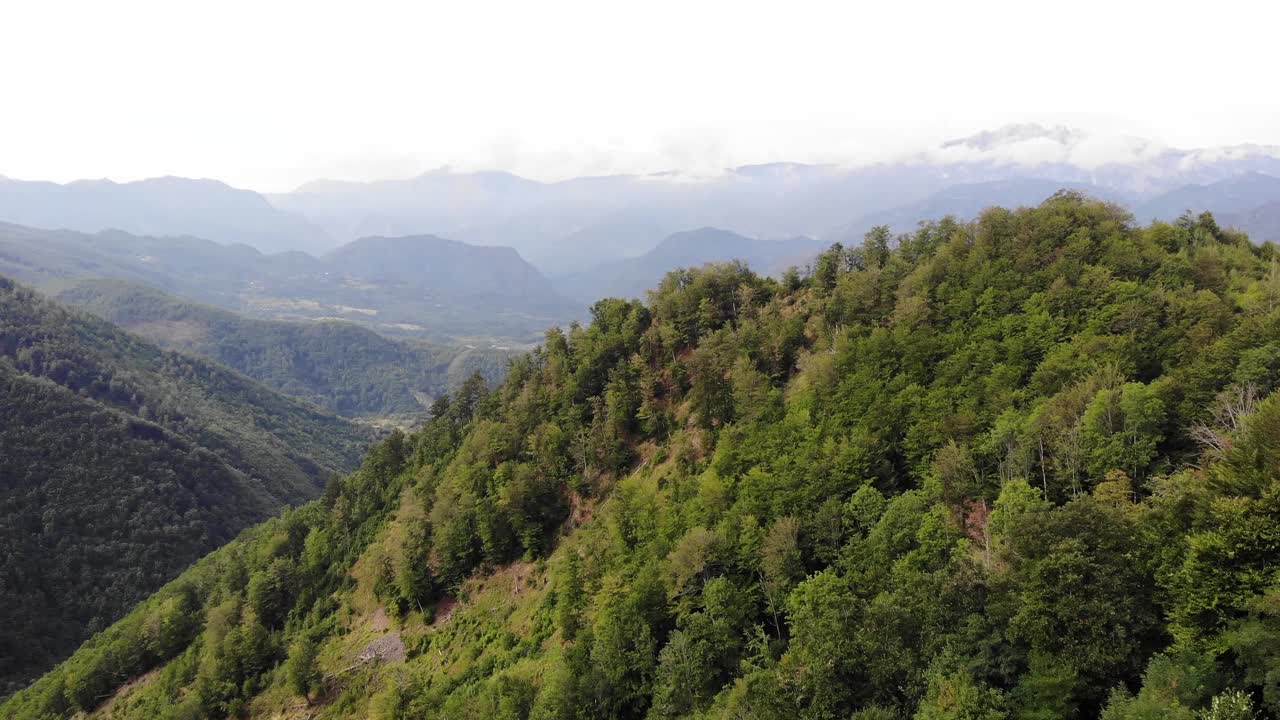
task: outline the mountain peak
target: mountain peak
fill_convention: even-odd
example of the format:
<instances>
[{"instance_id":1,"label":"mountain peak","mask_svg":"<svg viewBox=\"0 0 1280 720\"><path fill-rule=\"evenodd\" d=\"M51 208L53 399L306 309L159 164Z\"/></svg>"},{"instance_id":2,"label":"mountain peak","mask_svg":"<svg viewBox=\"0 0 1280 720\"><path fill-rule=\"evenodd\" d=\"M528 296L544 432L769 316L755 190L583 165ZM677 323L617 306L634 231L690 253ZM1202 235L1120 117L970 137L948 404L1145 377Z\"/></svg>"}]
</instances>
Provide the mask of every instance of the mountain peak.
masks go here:
<instances>
[{"instance_id":1,"label":"mountain peak","mask_svg":"<svg viewBox=\"0 0 1280 720\"><path fill-rule=\"evenodd\" d=\"M688 256L689 250L695 248L700 252L722 253L740 251L758 244L760 240L725 229L708 226L677 232L668 235L651 250L648 255L661 258L671 266L705 262L715 258L710 256L694 258Z\"/></svg>"}]
</instances>

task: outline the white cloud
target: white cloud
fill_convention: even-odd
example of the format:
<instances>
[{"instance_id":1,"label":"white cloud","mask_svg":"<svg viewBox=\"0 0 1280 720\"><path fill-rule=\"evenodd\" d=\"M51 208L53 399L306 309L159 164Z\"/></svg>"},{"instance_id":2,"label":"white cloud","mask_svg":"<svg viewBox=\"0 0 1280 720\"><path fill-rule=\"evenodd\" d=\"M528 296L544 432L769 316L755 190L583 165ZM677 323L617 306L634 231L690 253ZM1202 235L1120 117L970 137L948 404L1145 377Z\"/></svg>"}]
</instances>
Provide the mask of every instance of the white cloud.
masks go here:
<instances>
[{"instance_id":1,"label":"white cloud","mask_svg":"<svg viewBox=\"0 0 1280 720\"><path fill-rule=\"evenodd\" d=\"M1128 136L1110 136L1091 134L1082 139L1071 148L1069 159L1073 164L1088 169L1096 169L1109 164L1125 163L1130 164L1147 162L1153 160L1169 149L1162 144Z\"/></svg>"},{"instance_id":2,"label":"white cloud","mask_svg":"<svg viewBox=\"0 0 1280 720\"><path fill-rule=\"evenodd\" d=\"M1209 13L1199 4L1081 0L1067 7L1017 1L857 3L657 0L629 5L582 0L538 2L325 2L233 0L198 4L155 0L6 2L0 10L0 174L22 178L209 176L260 189L283 190L322 174L359 179L411 174L446 164L459 168L498 167L548 180L582 173L649 172L676 166L700 174L728 165L777 161L846 162L883 158L1016 120L1079 126L1107 135L1141 135L1181 147L1253 141L1280 144L1280 95L1270 92L1277 7L1243 0L1220 0ZM1054 155L1055 147L1034 139L1006 149L1010 163ZM1096 159L1126 149L1082 147L1072 151Z\"/></svg>"}]
</instances>

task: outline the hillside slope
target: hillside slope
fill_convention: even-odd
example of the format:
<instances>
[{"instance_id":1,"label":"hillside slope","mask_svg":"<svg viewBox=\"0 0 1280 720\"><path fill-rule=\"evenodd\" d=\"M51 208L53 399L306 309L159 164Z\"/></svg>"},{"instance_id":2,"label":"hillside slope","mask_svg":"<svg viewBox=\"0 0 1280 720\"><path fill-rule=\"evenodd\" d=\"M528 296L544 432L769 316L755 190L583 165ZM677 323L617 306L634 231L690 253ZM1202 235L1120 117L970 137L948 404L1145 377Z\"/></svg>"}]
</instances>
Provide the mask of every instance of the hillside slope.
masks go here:
<instances>
[{"instance_id":1,"label":"hillside slope","mask_svg":"<svg viewBox=\"0 0 1280 720\"><path fill-rule=\"evenodd\" d=\"M386 338L359 326L342 321L294 322L249 319L225 310L186 301L146 286L115 280L83 280L55 294L56 300L78 306L165 348L210 358L285 394L301 398L338 414L350 417L422 416L433 399L459 387L471 375L478 372L491 382L498 381L512 352L493 348L465 348Z\"/></svg>"},{"instance_id":2,"label":"hillside slope","mask_svg":"<svg viewBox=\"0 0 1280 720\"><path fill-rule=\"evenodd\" d=\"M1280 560L1280 395L1280 273L1274 246L1257 247L1203 218L1136 229L1118 208L1061 193L1035 208L985 211L975 222L929 224L890 247L883 235L821 255L810 276L776 283L733 264L668 275L647 304L610 300L595 305L591 326L553 332L489 395L474 384L444 403L419 432L389 438L323 500L259 526L197 565L0 710L7 717L202 718L920 718L1243 718L1280 712L1272 674L1280 641L1274 568Z\"/></svg>"},{"instance_id":3,"label":"hillside slope","mask_svg":"<svg viewBox=\"0 0 1280 720\"><path fill-rule=\"evenodd\" d=\"M41 672L203 554L230 539L236 532L277 512L281 507L315 498L329 479L353 468L371 438L370 431L286 397L211 362L164 351L97 318L63 308L6 279L0 278L0 455L0 546L4 546L0 603L7 617L25 620L0 624L0 681L9 688Z\"/></svg>"}]
</instances>

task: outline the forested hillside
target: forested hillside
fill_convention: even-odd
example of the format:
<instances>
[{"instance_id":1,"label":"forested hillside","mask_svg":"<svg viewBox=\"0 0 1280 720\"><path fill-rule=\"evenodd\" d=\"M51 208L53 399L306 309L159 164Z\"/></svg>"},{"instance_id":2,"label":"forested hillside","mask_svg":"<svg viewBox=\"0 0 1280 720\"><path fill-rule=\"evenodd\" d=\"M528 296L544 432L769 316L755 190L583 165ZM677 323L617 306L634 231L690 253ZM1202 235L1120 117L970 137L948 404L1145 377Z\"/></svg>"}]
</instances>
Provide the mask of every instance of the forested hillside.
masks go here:
<instances>
[{"instance_id":1,"label":"forested hillside","mask_svg":"<svg viewBox=\"0 0 1280 720\"><path fill-rule=\"evenodd\" d=\"M216 364L160 349L97 318L64 308L0 277L0 537L0 691L12 691L70 653L91 633L102 629L202 555L230 540L237 532L278 512L282 506L314 499L329 479L354 468L371 438L369 430L290 399Z\"/></svg>"},{"instance_id":2,"label":"forested hillside","mask_svg":"<svg viewBox=\"0 0 1280 720\"><path fill-rule=\"evenodd\" d=\"M293 322L249 319L225 310L183 300L146 286L117 280L83 280L57 293L56 299L83 308L168 349L208 357L284 393L308 400L335 413L349 417L422 416L433 399L459 387L472 374L479 373L494 383L500 378L513 351L434 345L412 340L393 340L343 321Z\"/></svg>"},{"instance_id":3,"label":"forested hillside","mask_svg":"<svg viewBox=\"0 0 1280 720\"><path fill-rule=\"evenodd\" d=\"M1209 215L1139 228L1116 207L1063 192L1034 209L988 211L970 225L943 220L896 240L874 230L860 247L833 247L807 272L769 281L735 264L671 272L646 302L600 301L589 326L555 330L490 393L470 382L412 435L393 434L321 500L261 525L199 563L0 709L4 717L222 718L920 718L1207 718L1280 717L1280 583L1280 395L1280 274L1275 249L1219 229Z\"/></svg>"}]
</instances>

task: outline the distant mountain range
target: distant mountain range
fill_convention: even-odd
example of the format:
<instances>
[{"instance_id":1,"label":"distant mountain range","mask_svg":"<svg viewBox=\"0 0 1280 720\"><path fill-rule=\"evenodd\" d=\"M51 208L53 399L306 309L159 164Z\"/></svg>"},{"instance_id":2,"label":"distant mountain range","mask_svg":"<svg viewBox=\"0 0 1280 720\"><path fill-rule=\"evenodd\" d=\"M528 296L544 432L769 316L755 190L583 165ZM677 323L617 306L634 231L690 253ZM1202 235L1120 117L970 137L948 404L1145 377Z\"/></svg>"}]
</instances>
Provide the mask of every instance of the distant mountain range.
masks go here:
<instances>
[{"instance_id":1,"label":"distant mountain range","mask_svg":"<svg viewBox=\"0 0 1280 720\"><path fill-rule=\"evenodd\" d=\"M335 245L325 232L302 217L274 207L259 193L233 188L216 180L163 177L119 184L108 180L86 180L63 184L19 181L0 177L0 221L37 227L95 232L112 228L142 235L190 235L224 243L250 244L263 252L294 250L322 251Z\"/></svg>"},{"instance_id":2,"label":"distant mountain range","mask_svg":"<svg viewBox=\"0 0 1280 720\"><path fill-rule=\"evenodd\" d=\"M1170 194L1254 173L1280 177L1280 148L1251 145L1181 151L1141 139L1100 137L1067 128L1023 124L983 132L894 160L851 167L781 163L733 168L713 177L691 177L676 173L590 177L543 183L500 172L459 173L442 168L413 178L366 183L319 181L269 198L276 206L307 218L337 239L370 234L411 234L431 232L466 242L511 246L553 278L643 254L671 233L709 225L751 237L810 237L839 240L853 230L884 222L904 230L947 211L969 216L985 206L1034 204L1065 186L1136 209ZM1187 208L1165 209L1160 216L1170 219Z\"/></svg>"},{"instance_id":3,"label":"distant mountain range","mask_svg":"<svg viewBox=\"0 0 1280 720\"><path fill-rule=\"evenodd\" d=\"M191 237L150 237L109 230L95 235L0 225L0 272L54 292L86 278L109 278L145 284L188 299L267 320L349 320L384 334L454 341L480 346L537 340L547 326L573 318L579 307L555 293L548 281L511 249L476 247L428 236L401 238L365 238L319 258L299 251L266 255L246 245L226 245Z\"/></svg>"},{"instance_id":4,"label":"distant mountain range","mask_svg":"<svg viewBox=\"0 0 1280 720\"><path fill-rule=\"evenodd\" d=\"M944 211L968 214L991 204L1035 204L1056 188L1069 187L1124 204L1141 217L1171 218L1192 205L1242 218L1266 203L1280 201L1272 189L1263 195L1236 196L1204 194L1219 183L1258 185L1257 177L1280 178L1280 148L1256 145L1182 150L1141 139L1105 137L1067 128L1022 124L981 132L892 160L852 166L781 163L736 167L710 177L693 177L677 172L576 178L544 183L497 171L463 172L439 169L412 178L371 182L314 181L287 193L263 195L210 180L159 178L136 182L82 181L65 184L0 180L0 222L92 232L115 228L139 235L188 235L226 243L246 243L265 253L298 249L316 255L366 236L440 236L469 244L512 247L552 279L645 253L670 234L698 227L718 227L749 237L811 237L833 241L880 222L907 229ZM1272 226L1254 223L1270 234Z\"/></svg>"},{"instance_id":5,"label":"distant mountain range","mask_svg":"<svg viewBox=\"0 0 1280 720\"><path fill-rule=\"evenodd\" d=\"M101 233L91 240L69 234L43 235L37 244L15 252L11 238L0 237L0 268L35 283L49 275L114 277L146 283L207 303L270 319L345 318L380 332L442 338L472 337L532 340L549 324L581 317L583 304L605 295L638 293L656 281L650 268L743 258L765 273L787 252L758 238L814 238L811 244L852 243L877 224L902 232L945 214L970 219L984 207L1034 205L1064 187L1126 206L1141 221L1175 218L1185 210L1214 212L1221 224L1238 226L1257 240L1280 240L1280 148L1254 145L1182 150L1141 139L1101 137L1068 128L1021 124L978 133L894 160L851 166L780 163L737 167L707 178L671 173L585 177L544 183L497 171L463 172L439 169L408 179L371 182L314 181L291 192L264 196L209 180L166 178L119 184L101 180L56 184L0 180L0 222ZM726 243L694 230L677 251L670 238L693 228L719 228L739 239Z\"/></svg>"}]
</instances>

